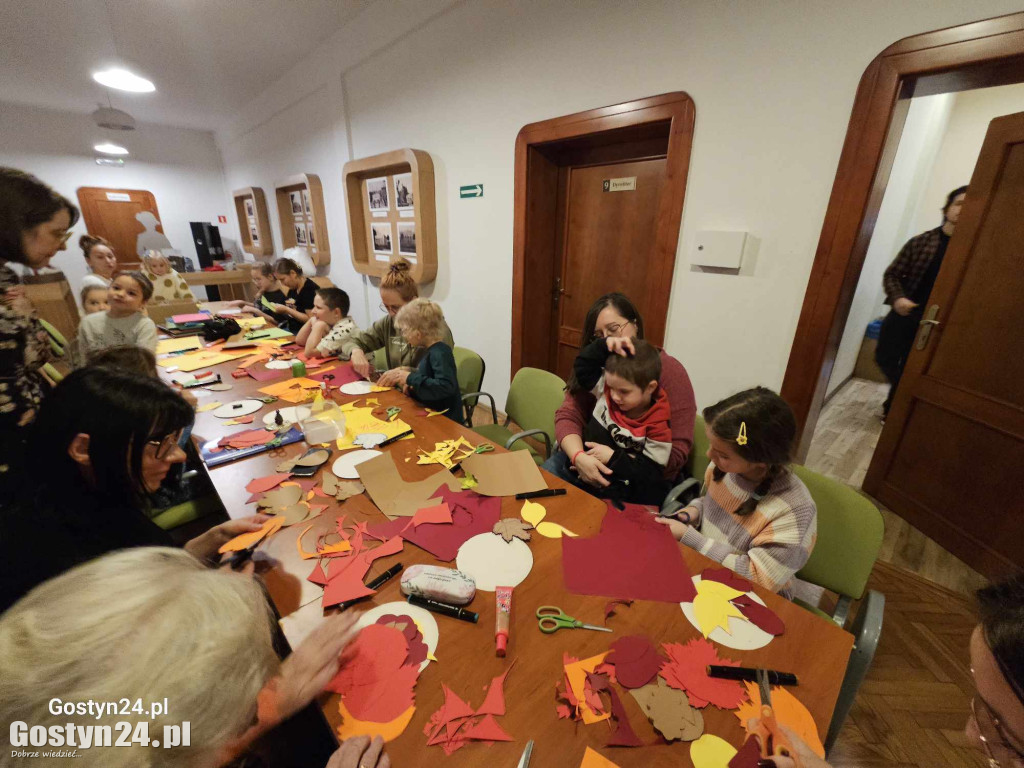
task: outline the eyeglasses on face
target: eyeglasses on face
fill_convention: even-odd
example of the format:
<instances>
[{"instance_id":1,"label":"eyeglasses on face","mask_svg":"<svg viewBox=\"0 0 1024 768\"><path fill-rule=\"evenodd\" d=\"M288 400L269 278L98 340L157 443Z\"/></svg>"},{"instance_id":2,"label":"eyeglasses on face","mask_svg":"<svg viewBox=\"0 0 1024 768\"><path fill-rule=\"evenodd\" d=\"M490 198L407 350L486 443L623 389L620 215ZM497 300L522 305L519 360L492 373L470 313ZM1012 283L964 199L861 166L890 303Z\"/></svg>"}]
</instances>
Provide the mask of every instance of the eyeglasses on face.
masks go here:
<instances>
[{"instance_id":1,"label":"eyeglasses on face","mask_svg":"<svg viewBox=\"0 0 1024 768\"><path fill-rule=\"evenodd\" d=\"M624 323L613 323L606 326L604 330L597 330L591 338L591 341L593 341L610 337L616 337L627 326L633 324L633 321L627 321Z\"/></svg>"},{"instance_id":2,"label":"eyeglasses on face","mask_svg":"<svg viewBox=\"0 0 1024 768\"><path fill-rule=\"evenodd\" d=\"M154 456L158 460L165 460L178 445L183 431L178 430L177 432L167 435L161 439L156 439L147 441L147 446L155 446Z\"/></svg>"},{"instance_id":3,"label":"eyeglasses on face","mask_svg":"<svg viewBox=\"0 0 1024 768\"><path fill-rule=\"evenodd\" d=\"M974 697L971 701L971 710L977 724L980 739L989 764L989 768L1007 768L1011 766L1024 764L1024 754L1011 745L1001 723L984 700Z\"/></svg>"}]
</instances>

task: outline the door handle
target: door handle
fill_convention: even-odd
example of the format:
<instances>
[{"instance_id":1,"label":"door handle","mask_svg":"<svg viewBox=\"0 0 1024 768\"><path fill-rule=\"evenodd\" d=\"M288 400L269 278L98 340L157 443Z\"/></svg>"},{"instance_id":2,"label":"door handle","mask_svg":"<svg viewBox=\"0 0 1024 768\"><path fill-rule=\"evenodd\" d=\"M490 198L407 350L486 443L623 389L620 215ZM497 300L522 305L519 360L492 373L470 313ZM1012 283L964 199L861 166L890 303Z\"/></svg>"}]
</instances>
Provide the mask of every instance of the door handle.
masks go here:
<instances>
[{"instance_id":1,"label":"door handle","mask_svg":"<svg viewBox=\"0 0 1024 768\"><path fill-rule=\"evenodd\" d=\"M939 305L935 304L929 307L924 317L919 324L919 330L915 346L916 350L923 350L928 346L933 329L941 325L941 322L935 319L939 311Z\"/></svg>"}]
</instances>

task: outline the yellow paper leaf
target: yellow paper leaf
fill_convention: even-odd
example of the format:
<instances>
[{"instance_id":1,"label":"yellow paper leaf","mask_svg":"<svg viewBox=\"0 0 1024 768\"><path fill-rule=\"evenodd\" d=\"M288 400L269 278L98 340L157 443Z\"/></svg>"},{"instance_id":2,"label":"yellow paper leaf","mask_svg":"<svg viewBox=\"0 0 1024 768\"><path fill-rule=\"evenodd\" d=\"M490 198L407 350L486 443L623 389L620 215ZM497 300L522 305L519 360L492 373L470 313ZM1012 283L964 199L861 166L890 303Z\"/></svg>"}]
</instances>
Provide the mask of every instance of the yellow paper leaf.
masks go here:
<instances>
[{"instance_id":1,"label":"yellow paper leaf","mask_svg":"<svg viewBox=\"0 0 1024 768\"><path fill-rule=\"evenodd\" d=\"M706 733L698 739L692 742L690 748L690 755L694 768L727 768L730 761L737 753L737 749L721 738L712 734Z\"/></svg>"},{"instance_id":2,"label":"yellow paper leaf","mask_svg":"<svg viewBox=\"0 0 1024 768\"><path fill-rule=\"evenodd\" d=\"M738 608L730 602L733 598L738 597L744 593L719 582L708 579L702 579L697 585L697 594L692 602L696 621L704 637L707 638L714 629L720 626L725 632L730 634L728 627L729 617L737 617L745 621L744 615Z\"/></svg>"},{"instance_id":3,"label":"yellow paper leaf","mask_svg":"<svg viewBox=\"0 0 1024 768\"><path fill-rule=\"evenodd\" d=\"M215 409L221 406L223 404L218 401L212 401L207 403L206 403L196 409L196 411L201 413Z\"/></svg>"},{"instance_id":4,"label":"yellow paper leaf","mask_svg":"<svg viewBox=\"0 0 1024 768\"><path fill-rule=\"evenodd\" d=\"M537 533L548 538L560 538L564 535L570 537L576 537L577 535L559 524L551 522L543 522L535 526Z\"/></svg>"},{"instance_id":5,"label":"yellow paper leaf","mask_svg":"<svg viewBox=\"0 0 1024 768\"><path fill-rule=\"evenodd\" d=\"M374 398L368 398L366 401L366 405L369 406L378 406L380 405L378 399Z\"/></svg>"},{"instance_id":6,"label":"yellow paper leaf","mask_svg":"<svg viewBox=\"0 0 1024 768\"><path fill-rule=\"evenodd\" d=\"M542 505L533 501L525 500L520 515L526 521L536 527L546 516L546 508Z\"/></svg>"}]
</instances>

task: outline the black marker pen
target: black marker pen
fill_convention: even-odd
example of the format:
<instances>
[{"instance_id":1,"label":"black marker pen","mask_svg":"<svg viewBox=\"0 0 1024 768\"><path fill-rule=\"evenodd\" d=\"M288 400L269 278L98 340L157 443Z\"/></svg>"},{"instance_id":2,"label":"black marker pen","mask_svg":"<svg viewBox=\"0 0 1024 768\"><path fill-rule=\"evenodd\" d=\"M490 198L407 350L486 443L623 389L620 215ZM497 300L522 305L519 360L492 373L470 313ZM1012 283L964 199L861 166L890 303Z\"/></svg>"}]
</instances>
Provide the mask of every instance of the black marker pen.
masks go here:
<instances>
[{"instance_id":1,"label":"black marker pen","mask_svg":"<svg viewBox=\"0 0 1024 768\"><path fill-rule=\"evenodd\" d=\"M430 611L471 623L477 623L479 617L478 613L473 612L459 606L455 606L425 598L413 595L408 595L407 600L410 604L424 608Z\"/></svg>"}]
</instances>

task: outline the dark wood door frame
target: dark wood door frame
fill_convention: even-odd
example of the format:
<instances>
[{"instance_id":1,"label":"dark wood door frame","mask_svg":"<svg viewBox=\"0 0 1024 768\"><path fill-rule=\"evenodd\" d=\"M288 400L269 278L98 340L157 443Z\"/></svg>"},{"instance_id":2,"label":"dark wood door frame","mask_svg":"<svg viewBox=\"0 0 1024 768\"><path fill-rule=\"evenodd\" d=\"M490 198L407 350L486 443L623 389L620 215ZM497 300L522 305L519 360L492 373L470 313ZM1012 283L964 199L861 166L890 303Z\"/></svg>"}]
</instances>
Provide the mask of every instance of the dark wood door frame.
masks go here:
<instances>
[{"instance_id":1,"label":"dark wood door frame","mask_svg":"<svg viewBox=\"0 0 1024 768\"><path fill-rule=\"evenodd\" d=\"M529 306L537 301L550 301L550 284L542 286L528 284L527 263L550 259L554 252L554 221L550 211L540 210L536 199L531 199L532 177L544 172L531 163L531 151L545 144L670 120L665 187L659 205L654 261L660 266L657 278L670 287L672 281L684 199L695 113L693 100L685 92L674 92L542 121L524 126L517 136L515 148L512 339L511 366L512 376L523 364L523 342L533 334L550 332L531 320ZM664 339L669 294L667 290L645 320L646 334L652 341Z\"/></svg>"},{"instance_id":2,"label":"dark wood door frame","mask_svg":"<svg viewBox=\"0 0 1024 768\"><path fill-rule=\"evenodd\" d=\"M1018 13L905 38L882 51L865 70L859 85L813 264L781 392L796 414L801 429L798 458L806 456L822 404L909 107L910 97L1024 81L1024 13Z\"/></svg>"}]
</instances>

